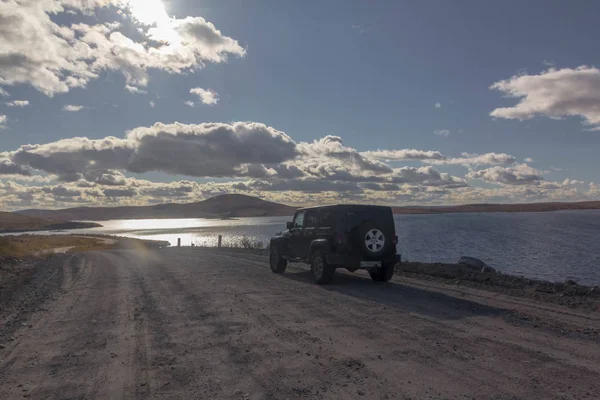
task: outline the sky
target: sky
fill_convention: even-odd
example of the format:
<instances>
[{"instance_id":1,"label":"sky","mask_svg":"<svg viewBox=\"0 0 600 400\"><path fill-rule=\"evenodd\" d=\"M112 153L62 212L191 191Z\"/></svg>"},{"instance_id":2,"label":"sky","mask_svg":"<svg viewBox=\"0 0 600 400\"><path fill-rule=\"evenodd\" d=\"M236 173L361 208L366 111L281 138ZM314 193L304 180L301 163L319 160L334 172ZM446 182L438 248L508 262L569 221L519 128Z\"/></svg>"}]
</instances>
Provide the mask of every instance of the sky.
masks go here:
<instances>
[{"instance_id":1,"label":"sky","mask_svg":"<svg viewBox=\"0 0 600 400\"><path fill-rule=\"evenodd\" d=\"M223 193L241 193L295 205L349 202L397 205L440 205L491 202L498 203L600 200L600 68L600 54L595 50L600 33L598 2L530 1L427 1L308 0L0 0L0 210L105 205L135 205L197 201Z\"/></svg>"}]
</instances>

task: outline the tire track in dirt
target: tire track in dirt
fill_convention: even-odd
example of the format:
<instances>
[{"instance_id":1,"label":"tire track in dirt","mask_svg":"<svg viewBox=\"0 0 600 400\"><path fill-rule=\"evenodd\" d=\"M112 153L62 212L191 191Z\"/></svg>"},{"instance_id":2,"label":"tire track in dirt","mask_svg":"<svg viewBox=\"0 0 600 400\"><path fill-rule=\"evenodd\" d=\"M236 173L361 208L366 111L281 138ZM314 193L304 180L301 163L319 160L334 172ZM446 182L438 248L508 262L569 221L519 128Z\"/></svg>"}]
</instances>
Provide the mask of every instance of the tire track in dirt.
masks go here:
<instances>
[{"instance_id":1,"label":"tire track in dirt","mask_svg":"<svg viewBox=\"0 0 600 400\"><path fill-rule=\"evenodd\" d=\"M244 299L239 303L253 309L260 304L269 305L277 304L277 309L268 311L269 317L279 321L285 321L284 313L293 314L300 311L300 320L312 322L314 326L300 326L310 332L331 332L327 325L335 329L333 333L337 340L346 340L356 353L356 343L377 343L384 358L391 348L394 361L388 360L384 367L368 360L365 365L379 372L379 379L389 374L389 368L405 369L405 365L416 361L421 372L409 371L408 380L421 381L423 376L436 376L439 385L450 387L469 386L495 388L499 394L516 385L521 388L514 391L522 396L544 393L550 398L559 393L565 393L563 398L571 398L568 393L576 392L572 398L591 398L589 393L595 393L594 381L598 376L598 367L590 361L598 359L598 352L590 352L589 341L573 341L537 330L516 328L505 323L501 318L510 310L498 309L433 292L390 284L376 285L359 277L349 275L341 276L339 284L321 288L314 286L308 273L294 267L281 277L270 274L266 265L254 259L245 260L243 254L194 250L177 252L177 260L189 256L190 262L201 253L206 262L226 269L234 281L245 282L246 286L257 288L267 286L268 290L242 295L238 289L234 294ZM562 381L565 371L570 371L569 378L572 384L565 386ZM544 373L531 369L536 365L544 365ZM434 385L423 389L435 394ZM372 358L372 354L363 354L359 359ZM309 285L290 285L290 280ZM337 347L336 352L343 354L346 349ZM406 391L406 395L418 395L419 392ZM579 355L591 362L579 362ZM260 324L269 324L269 319L263 319ZM364 333L368 333L372 340L365 339ZM490 359L482 358L482 354L488 354ZM404 348L402 341L411 344ZM262 271L257 271L254 266L260 267ZM281 291L286 293L278 299ZM511 363L508 368L503 362ZM457 363L463 364L458 370Z\"/></svg>"},{"instance_id":2,"label":"tire track in dirt","mask_svg":"<svg viewBox=\"0 0 600 400\"><path fill-rule=\"evenodd\" d=\"M0 398L12 398L24 396L31 398L56 399L73 398L123 398L128 372L133 366L128 355L131 343L135 341L128 318L129 308L136 301L128 282L131 278L128 269L121 269L111 253L90 253L85 255L85 263L72 262L64 264L66 279L63 294L57 299L45 305L46 311L37 314L28 329L22 332L17 345L6 358L2 369L10 371L10 379L0 390Z\"/></svg>"}]
</instances>

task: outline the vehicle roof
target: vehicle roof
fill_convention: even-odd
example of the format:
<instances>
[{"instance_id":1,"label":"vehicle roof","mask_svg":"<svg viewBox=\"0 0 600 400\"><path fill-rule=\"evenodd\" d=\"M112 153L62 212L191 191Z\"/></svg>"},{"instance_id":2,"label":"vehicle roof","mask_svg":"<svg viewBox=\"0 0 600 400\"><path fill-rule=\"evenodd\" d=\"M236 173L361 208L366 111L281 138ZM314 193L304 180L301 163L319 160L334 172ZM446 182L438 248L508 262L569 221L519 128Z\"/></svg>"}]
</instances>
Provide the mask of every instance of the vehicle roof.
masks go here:
<instances>
[{"instance_id":1,"label":"vehicle roof","mask_svg":"<svg viewBox=\"0 0 600 400\"><path fill-rule=\"evenodd\" d=\"M332 205L316 206L299 208L297 211L313 210L317 209L328 208L372 208L385 209L389 209L392 207L386 206L375 205L357 204L336 204Z\"/></svg>"}]
</instances>

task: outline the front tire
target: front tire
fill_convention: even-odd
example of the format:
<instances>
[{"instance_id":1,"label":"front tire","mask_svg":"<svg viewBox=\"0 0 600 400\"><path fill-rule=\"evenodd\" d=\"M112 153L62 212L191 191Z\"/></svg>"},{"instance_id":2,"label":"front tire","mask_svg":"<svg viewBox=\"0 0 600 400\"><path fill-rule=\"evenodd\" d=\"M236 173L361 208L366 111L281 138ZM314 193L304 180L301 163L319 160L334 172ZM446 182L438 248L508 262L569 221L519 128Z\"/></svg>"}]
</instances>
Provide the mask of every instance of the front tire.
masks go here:
<instances>
[{"instance_id":1,"label":"front tire","mask_svg":"<svg viewBox=\"0 0 600 400\"><path fill-rule=\"evenodd\" d=\"M311 271L317 284L327 284L331 282L333 278L336 269L332 266L328 265L322 252L320 251L315 251L311 257Z\"/></svg>"},{"instance_id":2,"label":"front tire","mask_svg":"<svg viewBox=\"0 0 600 400\"><path fill-rule=\"evenodd\" d=\"M387 264L389 265L384 265L380 268L375 271L369 271L370 277L371 275L372 280L379 282L388 282L393 277L394 271L394 264Z\"/></svg>"},{"instance_id":3,"label":"front tire","mask_svg":"<svg viewBox=\"0 0 600 400\"><path fill-rule=\"evenodd\" d=\"M270 267L273 273L281 274L285 272L287 265L287 260L282 258L278 248L272 245L270 252Z\"/></svg>"}]
</instances>

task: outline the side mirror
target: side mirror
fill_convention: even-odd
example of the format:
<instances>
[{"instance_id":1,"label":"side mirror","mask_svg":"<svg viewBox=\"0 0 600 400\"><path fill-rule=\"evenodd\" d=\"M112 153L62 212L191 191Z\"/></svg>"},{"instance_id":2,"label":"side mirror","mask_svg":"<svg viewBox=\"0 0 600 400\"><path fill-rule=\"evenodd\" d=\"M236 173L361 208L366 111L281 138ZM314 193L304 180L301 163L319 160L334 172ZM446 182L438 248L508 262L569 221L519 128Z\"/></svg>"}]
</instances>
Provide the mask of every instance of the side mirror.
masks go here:
<instances>
[{"instance_id":1,"label":"side mirror","mask_svg":"<svg viewBox=\"0 0 600 400\"><path fill-rule=\"evenodd\" d=\"M286 229L290 230L291 229L293 228L293 223L288 221L286 224Z\"/></svg>"}]
</instances>

